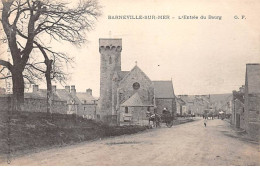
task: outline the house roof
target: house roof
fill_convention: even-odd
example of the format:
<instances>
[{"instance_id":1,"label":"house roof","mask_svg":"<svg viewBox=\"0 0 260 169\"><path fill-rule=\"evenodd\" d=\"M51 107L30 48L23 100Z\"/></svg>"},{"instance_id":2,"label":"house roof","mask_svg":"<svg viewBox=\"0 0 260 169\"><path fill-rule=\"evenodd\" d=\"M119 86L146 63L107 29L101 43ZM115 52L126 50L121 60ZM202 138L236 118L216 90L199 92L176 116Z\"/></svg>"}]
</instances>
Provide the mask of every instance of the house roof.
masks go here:
<instances>
[{"instance_id":1,"label":"house roof","mask_svg":"<svg viewBox=\"0 0 260 169\"><path fill-rule=\"evenodd\" d=\"M123 107L141 107L154 106L152 105L145 105L142 101L137 91L135 94L134 94L127 100L122 104L120 105Z\"/></svg>"},{"instance_id":2,"label":"house roof","mask_svg":"<svg viewBox=\"0 0 260 169\"><path fill-rule=\"evenodd\" d=\"M181 98L177 98L177 102L180 104L185 105L185 103Z\"/></svg>"},{"instance_id":3,"label":"house roof","mask_svg":"<svg viewBox=\"0 0 260 169\"><path fill-rule=\"evenodd\" d=\"M180 98L176 98L176 100L179 104L184 105L185 105L185 102Z\"/></svg>"},{"instance_id":4,"label":"house roof","mask_svg":"<svg viewBox=\"0 0 260 169\"><path fill-rule=\"evenodd\" d=\"M153 81L155 93L155 98L175 98L174 93L172 82L173 81Z\"/></svg>"},{"instance_id":5,"label":"house roof","mask_svg":"<svg viewBox=\"0 0 260 169\"><path fill-rule=\"evenodd\" d=\"M29 93L24 93L24 98L29 98L42 99L46 99L47 97L47 89L39 89L38 91ZM54 92L53 98L54 100L59 101L64 101L62 98L58 97L59 96L55 93Z\"/></svg>"},{"instance_id":6,"label":"house roof","mask_svg":"<svg viewBox=\"0 0 260 169\"><path fill-rule=\"evenodd\" d=\"M251 94L260 93L260 64L247 64L246 67L246 73L248 89L248 93Z\"/></svg>"},{"instance_id":7,"label":"house roof","mask_svg":"<svg viewBox=\"0 0 260 169\"><path fill-rule=\"evenodd\" d=\"M64 89L56 89L56 92L55 92L59 98L61 98L63 100L67 101L73 99L73 96L68 92Z\"/></svg>"},{"instance_id":8,"label":"house roof","mask_svg":"<svg viewBox=\"0 0 260 169\"><path fill-rule=\"evenodd\" d=\"M95 103L93 102L97 100L97 99L91 95L85 92L77 92L76 95L80 101L84 104L84 101L86 101L86 103Z\"/></svg>"},{"instance_id":9,"label":"house roof","mask_svg":"<svg viewBox=\"0 0 260 169\"><path fill-rule=\"evenodd\" d=\"M187 96L189 95L185 96L180 96L182 100L186 103L193 103L195 98L195 97L191 95Z\"/></svg>"}]
</instances>

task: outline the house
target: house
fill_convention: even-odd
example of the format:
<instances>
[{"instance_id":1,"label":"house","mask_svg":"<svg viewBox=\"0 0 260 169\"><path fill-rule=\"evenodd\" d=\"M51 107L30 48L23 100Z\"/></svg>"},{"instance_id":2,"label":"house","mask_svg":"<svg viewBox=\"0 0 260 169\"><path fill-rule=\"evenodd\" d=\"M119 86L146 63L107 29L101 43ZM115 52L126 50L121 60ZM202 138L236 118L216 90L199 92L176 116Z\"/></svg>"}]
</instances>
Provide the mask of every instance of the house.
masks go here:
<instances>
[{"instance_id":1,"label":"house","mask_svg":"<svg viewBox=\"0 0 260 169\"><path fill-rule=\"evenodd\" d=\"M122 39L99 39L99 50L101 59L100 70L100 96L98 106L97 116L100 116L102 121L112 124L127 125L129 124L144 125L148 124L147 112L153 112L162 113L163 108L167 108L172 114L176 114L176 105L174 92L172 82L171 80L167 81L152 81L141 69L137 64L129 71L121 71L121 64Z\"/></svg>"},{"instance_id":2,"label":"house","mask_svg":"<svg viewBox=\"0 0 260 169\"><path fill-rule=\"evenodd\" d=\"M176 112L177 116L182 116L186 114L187 114L186 105L186 104L182 99L177 97L176 100Z\"/></svg>"},{"instance_id":3,"label":"house","mask_svg":"<svg viewBox=\"0 0 260 169\"><path fill-rule=\"evenodd\" d=\"M188 114L194 114L195 112L195 110L194 103L195 105L194 100L194 96L192 95L178 95L178 98L183 99L181 100L185 102L186 112L184 113ZM184 115L186 114L182 114Z\"/></svg>"},{"instance_id":4,"label":"house","mask_svg":"<svg viewBox=\"0 0 260 169\"><path fill-rule=\"evenodd\" d=\"M52 86L53 96L53 100L59 100L65 103L63 108L59 111L58 108L53 105L51 109L56 109L58 110L54 112L57 113L76 114L80 116L82 116L89 119L96 119L96 111L95 113L97 102L97 98L93 97L92 94L92 90L87 88L86 92L77 92L75 86L76 85L66 86L65 85L65 89L57 89L55 85ZM47 99L47 89L39 89L38 85L33 85L33 91L30 93L25 93L26 98L27 97L40 98Z\"/></svg>"},{"instance_id":5,"label":"house","mask_svg":"<svg viewBox=\"0 0 260 169\"><path fill-rule=\"evenodd\" d=\"M76 92L76 95L79 100L80 100L80 104L82 109L79 114L85 118L92 119L98 119L101 117L96 117L96 109L98 101L98 99L94 97L93 97L92 93L92 89L87 89L86 92Z\"/></svg>"}]
</instances>

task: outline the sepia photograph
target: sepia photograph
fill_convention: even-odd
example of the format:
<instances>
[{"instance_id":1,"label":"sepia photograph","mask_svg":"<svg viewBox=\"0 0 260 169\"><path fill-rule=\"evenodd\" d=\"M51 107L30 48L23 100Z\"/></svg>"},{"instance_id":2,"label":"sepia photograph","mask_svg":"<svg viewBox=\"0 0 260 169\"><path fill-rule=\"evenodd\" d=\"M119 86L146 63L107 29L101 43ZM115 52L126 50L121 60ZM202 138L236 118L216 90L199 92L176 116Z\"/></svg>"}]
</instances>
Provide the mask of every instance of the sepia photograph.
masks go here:
<instances>
[{"instance_id":1,"label":"sepia photograph","mask_svg":"<svg viewBox=\"0 0 260 169\"><path fill-rule=\"evenodd\" d=\"M120 0L1 0L0 9L0 166L145 166L260 166L259 144L260 140L260 32L260 0Z\"/></svg>"}]
</instances>

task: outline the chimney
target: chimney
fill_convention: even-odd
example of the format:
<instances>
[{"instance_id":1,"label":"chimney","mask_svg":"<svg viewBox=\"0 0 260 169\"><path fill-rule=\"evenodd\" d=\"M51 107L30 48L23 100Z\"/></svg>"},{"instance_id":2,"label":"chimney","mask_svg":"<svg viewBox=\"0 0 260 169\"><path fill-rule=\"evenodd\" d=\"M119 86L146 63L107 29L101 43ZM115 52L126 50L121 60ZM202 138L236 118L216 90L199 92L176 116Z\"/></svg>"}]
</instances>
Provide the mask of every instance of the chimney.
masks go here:
<instances>
[{"instance_id":1,"label":"chimney","mask_svg":"<svg viewBox=\"0 0 260 169\"><path fill-rule=\"evenodd\" d=\"M38 85L33 85L33 93L38 91L39 89Z\"/></svg>"},{"instance_id":2,"label":"chimney","mask_svg":"<svg viewBox=\"0 0 260 169\"><path fill-rule=\"evenodd\" d=\"M70 93L70 86L65 86L65 90L69 93Z\"/></svg>"},{"instance_id":3,"label":"chimney","mask_svg":"<svg viewBox=\"0 0 260 169\"><path fill-rule=\"evenodd\" d=\"M245 91L245 86L243 84L242 87L239 88L239 91L242 93L246 92Z\"/></svg>"},{"instance_id":4,"label":"chimney","mask_svg":"<svg viewBox=\"0 0 260 169\"><path fill-rule=\"evenodd\" d=\"M56 85L53 85L52 88L52 92L56 92Z\"/></svg>"},{"instance_id":5,"label":"chimney","mask_svg":"<svg viewBox=\"0 0 260 169\"><path fill-rule=\"evenodd\" d=\"M71 85L71 94L76 95L76 92L75 85Z\"/></svg>"},{"instance_id":6,"label":"chimney","mask_svg":"<svg viewBox=\"0 0 260 169\"><path fill-rule=\"evenodd\" d=\"M90 88L86 90L87 94L92 96L92 88L91 90Z\"/></svg>"}]
</instances>

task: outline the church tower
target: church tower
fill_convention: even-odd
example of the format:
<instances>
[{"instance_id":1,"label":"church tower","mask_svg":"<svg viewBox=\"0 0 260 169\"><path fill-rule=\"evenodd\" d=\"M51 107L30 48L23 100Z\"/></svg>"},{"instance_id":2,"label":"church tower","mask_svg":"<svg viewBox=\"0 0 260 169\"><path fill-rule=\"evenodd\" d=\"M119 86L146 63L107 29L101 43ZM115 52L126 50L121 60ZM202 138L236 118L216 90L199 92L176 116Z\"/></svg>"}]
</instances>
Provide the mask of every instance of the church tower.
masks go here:
<instances>
[{"instance_id":1,"label":"church tower","mask_svg":"<svg viewBox=\"0 0 260 169\"><path fill-rule=\"evenodd\" d=\"M98 106L99 110L98 111L102 120L109 120L106 118L110 118L108 116L112 115L113 108L112 103L112 94L113 96L112 83L114 74L120 72L121 70L121 59L122 43L122 39L99 39L99 43L100 61L100 96Z\"/></svg>"}]
</instances>

